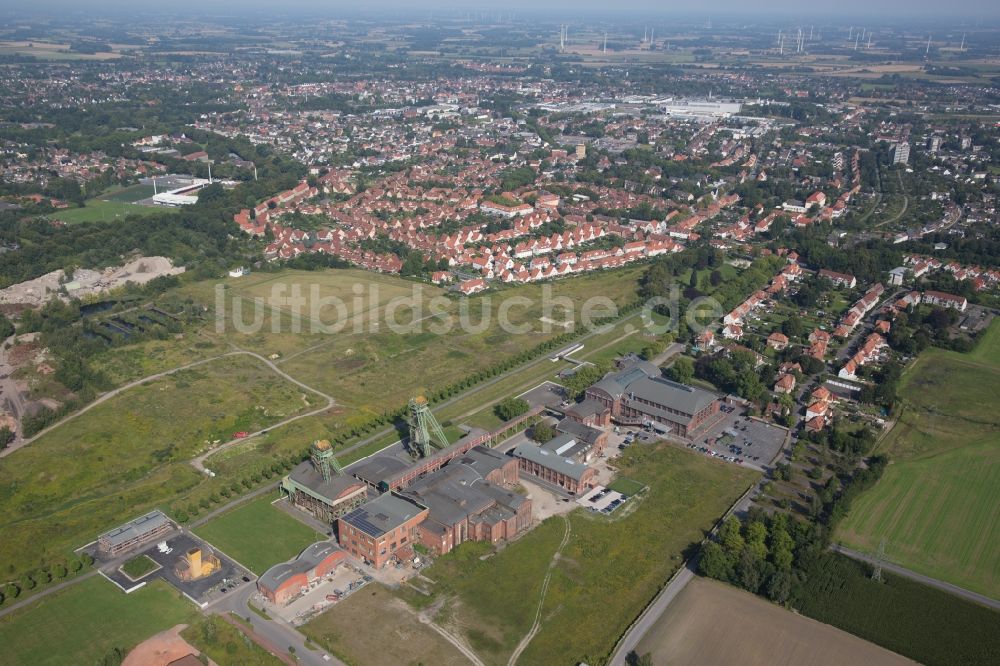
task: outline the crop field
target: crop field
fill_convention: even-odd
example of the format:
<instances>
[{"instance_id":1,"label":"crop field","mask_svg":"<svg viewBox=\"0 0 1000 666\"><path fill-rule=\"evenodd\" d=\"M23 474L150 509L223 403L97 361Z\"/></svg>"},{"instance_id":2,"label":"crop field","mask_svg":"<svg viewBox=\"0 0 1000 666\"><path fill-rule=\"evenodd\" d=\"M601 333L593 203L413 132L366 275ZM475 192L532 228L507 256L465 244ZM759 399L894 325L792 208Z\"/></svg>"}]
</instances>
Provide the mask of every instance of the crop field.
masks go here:
<instances>
[{"instance_id":1,"label":"crop field","mask_svg":"<svg viewBox=\"0 0 1000 666\"><path fill-rule=\"evenodd\" d=\"M801 598L795 608L804 615L836 627L928 666L947 666L963 664L994 664L1000 662L1000 612L949 593L891 573L884 573L884 582L872 582L870 567L844 556L829 552L814 561L806 572Z\"/></svg>"},{"instance_id":2,"label":"crop field","mask_svg":"<svg viewBox=\"0 0 1000 666\"><path fill-rule=\"evenodd\" d=\"M196 529L196 534L259 575L275 564L289 560L310 545L327 537L302 523L272 505L273 497L268 494L227 512Z\"/></svg>"},{"instance_id":3,"label":"crop field","mask_svg":"<svg viewBox=\"0 0 1000 666\"><path fill-rule=\"evenodd\" d=\"M775 664L793 664L815 666L838 666L847 662L877 666L912 664L910 660L833 627L794 613L745 591L714 580L697 577L688 583L638 645L636 652L641 655L649 653L654 664L741 664L745 666L771 666Z\"/></svg>"},{"instance_id":4,"label":"crop field","mask_svg":"<svg viewBox=\"0 0 1000 666\"><path fill-rule=\"evenodd\" d=\"M626 628L681 563L683 550L697 541L754 480L757 474L665 445L656 448L632 447L621 456L621 472L650 487L630 512L616 518L596 517L580 509L568 515L569 537L558 558L541 609L541 626L520 658L521 663L602 663ZM463 636L486 664L504 664L529 629L536 613L544 576L566 532L566 521L552 517L490 559L479 559L491 549L485 543L464 544L453 553L438 559L424 574L433 581L430 598L412 592L405 597L419 606L445 601L437 617L445 627Z\"/></svg>"},{"instance_id":5,"label":"crop field","mask_svg":"<svg viewBox=\"0 0 1000 666\"><path fill-rule=\"evenodd\" d=\"M0 641L3 663L60 666L67 664L96 664L115 647L127 650L154 634L180 623L191 622L197 615L194 607L164 582L156 581L127 596L105 578L95 576L43 599L22 610L0 619Z\"/></svg>"},{"instance_id":6,"label":"crop field","mask_svg":"<svg viewBox=\"0 0 1000 666\"><path fill-rule=\"evenodd\" d=\"M252 358L234 356L158 379L113 397L5 458L0 473L0 565L45 562L45 556L85 544L102 532L197 484L201 478L188 461L207 446L208 441L228 440L235 431L257 429L321 403L316 395L307 395Z\"/></svg>"},{"instance_id":7,"label":"crop field","mask_svg":"<svg viewBox=\"0 0 1000 666\"><path fill-rule=\"evenodd\" d=\"M886 558L913 570L1000 599L1000 563L995 556L1000 537L1000 520L995 509L1000 503L1000 419L995 394L985 388L1000 386L1000 356L997 349L1000 331L995 322L975 350L967 355L933 349L923 353L905 375L900 389L905 408L896 425L879 447L893 461L877 485L857 499L836 534L838 540L861 551L875 552L881 539L886 539Z\"/></svg>"},{"instance_id":8,"label":"crop field","mask_svg":"<svg viewBox=\"0 0 1000 666\"><path fill-rule=\"evenodd\" d=\"M301 631L314 642L323 647L347 663L357 666L381 666L385 664L432 664L436 666L467 666L469 660L432 628L420 622L416 614L384 588L378 585L369 585L338 603L301 627Z\"/></svg>"}]
</instances>

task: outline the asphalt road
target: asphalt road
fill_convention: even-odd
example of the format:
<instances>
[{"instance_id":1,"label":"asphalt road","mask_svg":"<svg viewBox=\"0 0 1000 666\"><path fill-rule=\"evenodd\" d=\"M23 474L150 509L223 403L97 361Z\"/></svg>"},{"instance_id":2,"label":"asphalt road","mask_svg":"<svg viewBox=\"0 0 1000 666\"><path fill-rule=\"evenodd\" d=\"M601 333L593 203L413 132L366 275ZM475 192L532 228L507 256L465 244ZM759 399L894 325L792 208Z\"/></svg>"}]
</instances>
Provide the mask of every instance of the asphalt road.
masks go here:
<instances>
[{"instance_id":1,"label":"asphalt road","mask_svg":"<svg viewBox=\"0 0 1000 666\"><path fill-rule=\"evenodd\" d=\"M254 632L273 645L274 650L286 652L290 646L295 648L294 657L302 664L310 666L346 666L343 662L319 648L309 650L305 644L305 637L291 626L276 618L266 620L249 607L250 600L256 592L255 584L245 585L236 592L221 599L208 607L206 612L219 613L233 612L244 620L248 620Z\"/></svg>"}]
</instances>

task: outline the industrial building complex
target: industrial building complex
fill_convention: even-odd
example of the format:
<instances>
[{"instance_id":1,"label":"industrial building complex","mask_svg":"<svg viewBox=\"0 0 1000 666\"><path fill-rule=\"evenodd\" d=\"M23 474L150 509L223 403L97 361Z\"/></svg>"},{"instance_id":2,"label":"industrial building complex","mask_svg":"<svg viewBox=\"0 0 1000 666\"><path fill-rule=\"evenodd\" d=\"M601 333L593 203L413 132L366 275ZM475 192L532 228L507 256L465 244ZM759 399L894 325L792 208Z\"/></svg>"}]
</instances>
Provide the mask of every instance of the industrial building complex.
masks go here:
<instances>
[{"instance_id":1,"label":"industrial building complex","mask_svg":"<svg viewBox=\"0 0 1000 666\"><path fill-rule=\"evenodd\" d=\"M719 410L719 399L711 392L662 378L659 368L644 361L635 361L608 375L586 390L586 400L579 407L579 417L595 423L605 424L610 420L625 425L649 425L661 432L688 438L711 419Z\"/></svg>"},{"instance_id":2,"label":"industrial building complex","mask_svg":"<svg viewBox=\"0 0 1000 666\"><path fill-rule=\"evenodd\" d=\"M497 434L470 428L456 443L450 444L424 399L417 397L409 402L410 437L405 446L411 457L378 453L343 470L334 457L331 444L323 439L312 444L309 460L298 465L280 484L293 506L334 527L342 551L378 569L392 562L413 559L415 543L440 556L467 541L503 542L514 538L532 526L532 499L516 491L522 474L535 479L551 489L567 495L581 495L597 485L597 470L589 464L603 455L611 423L646 426L685 437L705 423L720 408L716 396L708 391L661 379L657 366L633 358L589 388L584 402L569 407L556 426L556 436L542 444L524 441L505 454L490 447ZM292 594L278 589L291 571L305 570L316 559L307 557L301 562L284 564L263 582L266 597L275 599ZM542 409L538 407L525 416L535 418Z\"/></svg>"}]
</instances>

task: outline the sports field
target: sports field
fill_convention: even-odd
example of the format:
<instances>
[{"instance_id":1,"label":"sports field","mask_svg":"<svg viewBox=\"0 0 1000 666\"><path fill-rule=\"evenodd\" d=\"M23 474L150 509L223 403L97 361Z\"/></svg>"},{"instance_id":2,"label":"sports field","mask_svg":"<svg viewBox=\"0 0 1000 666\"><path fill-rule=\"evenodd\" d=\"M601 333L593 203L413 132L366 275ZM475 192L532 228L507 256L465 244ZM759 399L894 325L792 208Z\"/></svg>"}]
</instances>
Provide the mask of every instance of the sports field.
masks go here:
<instances>
[{"instance_id":1,"label":"sports field","mask_svg":"<svg viewBox=\"0 0 1000 666\"><path fill-rule=\"evenodd\" d=\"M48 215L49 219L63 222L67 224L75 224L85 222L120 220L130 216L146 216L156 214L169 214L177 210L158 206L143 206L125 201L115 200L105 200L96 198L87 200L83 208L77 208L73 207L59 210Z\"/></svg>"},{"instance_id":2,"label":"sports field","mask_svg":"<svg viewBox=\"0 0 1000 666\"><path fill-rule=\"evenodd\" d=\"M444 603L437 616L442 625L463 637L486 664L504 664L530 629L541 599L540 626L519 659L519 664L581 663L603 663L618 638L681 563L683 550L697 541L756 478L756 473L664 445L657 448L631 447L621 457L621 472L650 487L629 510L614 518L598 517L579 509L569 515L568 523L561 518L550 518L491 558L479 559L491 549L488 544L470 543L439 559L424 574L435 583L418 582L433 594L431 599L412 592L405 597L417 605ZM556 563L543 601L541 595L544 577L555 557Z\"/></svg>"},{"instance_id":3,"label":"sports field","mask_svg":"<svg viewBox=\"0 0 1000 666\"><path fill-rule=\"evenodd\" d=\"M885 538L887 559L919 572L1000 600L1000 560L995 556L1000 539L1000 516L995 508L1000 505L1000 411L995 387L1000 386L1000 329L995 321L976 349L970 355L928 349L905 374L900 391L905 409L893 429L879 447L893 461L875 487L858 498L836 534L838 540L861 551L874 552Z\"/></svg>"},{"instance_id":4,"label":"sports field","mask_svg":"<svg viewBox=\"0 0 1000 666\"><path fill-rule=\"evenodd\" d=\"M0 470L0 566L24 566L24 561L41 562L91 541L100 533L188 490L203 479L188 462L213 441L230 439L233 432L263 427L326 402L287 382L258 361L244 356L233 356L155 380L111 398L5 458Z\"/></svg>"},{"instance_id":5,"label":"sports field","mask_svg":"<svg viewBox=\"0 0 1000 666\"><path fill-rule=\"evenodd\" d=\"M882 666L913 664L910 660L834 627L794 613L738 588L710 579L695 577L672 602L659 620L643 638L635 651L640 655L651 654L653 664L696 664L708 666L735 664L746 666L838 666L848 663Z\"/></svg>"},{"instance_id":6,"label":"sports field","mask_svg":"<svg viewBox=\"0 0 1000 666\"><path fill-rule=\"evenodd\" d=\"M76 664L96 664L115 647L127 650L150 636L180 623L190 622L198 616L194 606L164 582L156 581L127 596L103 577L95 576L43 599L22 610L0 619L0 663L34 666Z\"/></svg>"},{"instance_id":7,"label":"sports field","mask_svg":"<svg viewBox=\"0 0 1000 666\"><path fill-rule=\"evenodd\" d=\"M195 530L196 534L259 575L275 564L286 561L297 555L308 546L327 537L319 533L270 504L276 498L268 494L225 513Z\"/></svg>"}]
</instances>

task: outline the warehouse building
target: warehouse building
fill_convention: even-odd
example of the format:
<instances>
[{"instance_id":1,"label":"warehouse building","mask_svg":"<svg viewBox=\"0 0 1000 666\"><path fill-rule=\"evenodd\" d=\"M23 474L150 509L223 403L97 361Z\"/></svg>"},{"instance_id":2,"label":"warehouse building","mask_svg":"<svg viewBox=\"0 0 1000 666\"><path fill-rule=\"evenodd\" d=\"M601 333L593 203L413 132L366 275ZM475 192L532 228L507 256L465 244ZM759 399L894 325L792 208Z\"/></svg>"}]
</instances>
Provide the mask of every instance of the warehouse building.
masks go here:
<instances>
[{"instance_id":1,"label":"warehouse building","mask_svg":"<svg viewBox=\"0 0 1000 666\"><path fill-rule=\"evenodd\" d=\"M445 554L465 541L486 541L493 543L511 539L531 526L532 504L530 499L505 487L516 484L518 477L518 464L516 460L484 448L479 459L459 459L413 483L401 493L429 509L428 517L416 528L420 543L438 554Z\"/></svg>"},{"instance_id":2,"label":"warehouse building","mask_svg":"<svg viewBox=\"0 0 1000 666\"><path fill-rule=\"evenodd\" d=\"M304 550L293 561L280 563L267 570L257 581L257 589L263 596L276 605L285 605L308 589L317 581L333 571L346 559L346 553L335 544L328 541L314 543Z\"/></svg>"},{"instance_id":3,"label":"warehouse building","mask_svg":"<svg viewBox=\"0 0 1000 666\"><path fill-rule=\"evenodd\" d=\"M101 554L113 557L137 548L173 531L174 526L166 516L159 510L154 510L129 522L99 536L98 541L98 549Z\"/></svg>"},{"instance_id":4,"label":"warehouse building","mask_svg":"<svg viewBox=\"0 0 1000 666\"><path fill-rule=\"evenodd\" d=\"M596 482L596 470L584 464L559 455L551 451L529 443L518 445L512 452L512 456L518 460L519 470L560 488L570 493L579 494L594 486Z\"/></svg>"},{"instance_id":5,"label":"warehouse building","mask_svg":"<svg viewBox=\"0 0 1000 666\"><path fill-rule=\"evenodd\" d=\"M619 371L610 373L586 390L586 398L602 404L610 410L612 420L625 425L650 425L658 430L688 438L711 419L720 410L717 396L708 391L668 380L662 377L659 368L652 364L641 361L626 365Z\"/></svg>"}]
</instances>

